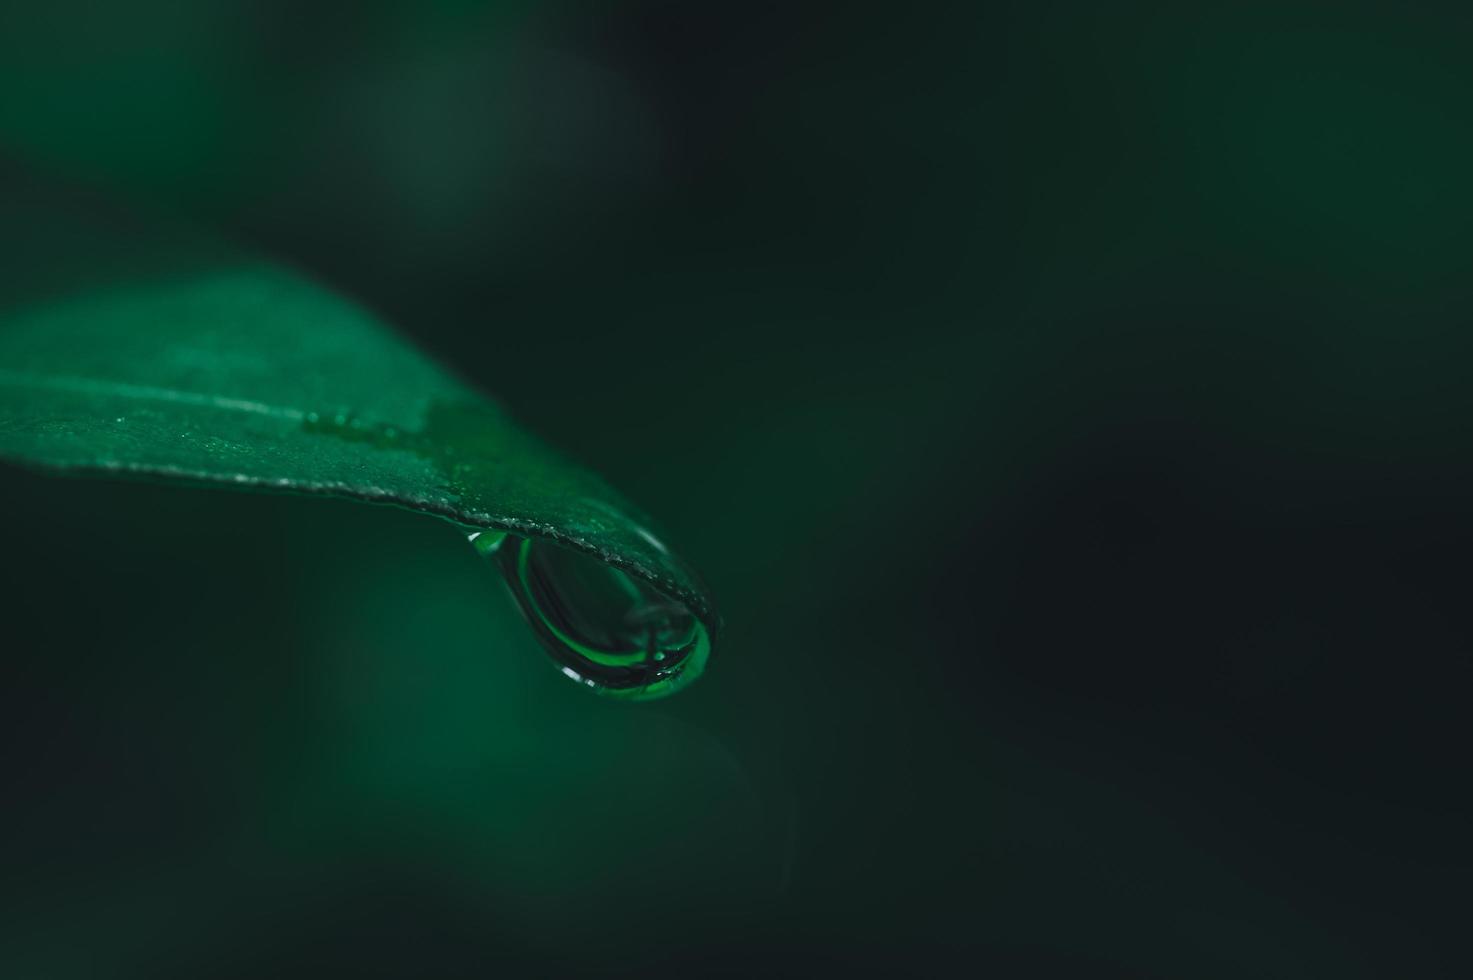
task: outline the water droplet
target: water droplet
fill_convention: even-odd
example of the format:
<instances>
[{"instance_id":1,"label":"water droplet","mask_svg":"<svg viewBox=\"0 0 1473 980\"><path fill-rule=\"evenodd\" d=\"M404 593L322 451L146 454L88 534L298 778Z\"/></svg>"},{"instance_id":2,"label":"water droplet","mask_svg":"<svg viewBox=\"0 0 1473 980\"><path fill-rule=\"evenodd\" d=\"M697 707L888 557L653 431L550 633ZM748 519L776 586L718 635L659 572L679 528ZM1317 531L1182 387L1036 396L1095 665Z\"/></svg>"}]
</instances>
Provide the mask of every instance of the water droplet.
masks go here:
<instances>
[{"instance_id":1,"label":"water droplet","mask_svg":"<svg viewBox=\"0 0 1473 980\"><path fill-rule=\"evenodd\" d=\"M489 530L468 534L473 547L498 564L521 611L545 649L566 676L602 694L633 699L647 699L669 694L700 675L711 646L706 628L688 608L613 566L580 552L543 541Z\"/></svg>"},{"instance_id":2,"label":"water droplet","mask_svg":"<svg viewBox=\"0 0 1473 980\"><path fill-rule=\"evenodd\" d=\"M474 531L468 534L468 540L480 555L489 556L499 549L508 536L506 532L492 529Z\"/></svg>"}]
</instances>

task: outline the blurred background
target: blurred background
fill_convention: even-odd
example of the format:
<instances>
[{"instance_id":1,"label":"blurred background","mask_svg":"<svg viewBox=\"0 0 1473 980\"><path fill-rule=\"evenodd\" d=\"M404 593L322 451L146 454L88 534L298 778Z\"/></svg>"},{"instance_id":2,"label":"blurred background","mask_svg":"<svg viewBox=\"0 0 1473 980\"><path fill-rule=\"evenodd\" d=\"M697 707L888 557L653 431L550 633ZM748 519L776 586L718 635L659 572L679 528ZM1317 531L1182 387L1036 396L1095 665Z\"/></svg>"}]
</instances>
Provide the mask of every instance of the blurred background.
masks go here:
<instances>
[{"instance_id":1,"label":"blurred background","mask_svg":"<svg viewBox=\"0 0 1473 980\"><path fill-rule=\"evenodd\" d=\"M843 3L57 2L0 7L0 154L23 165L222 232L360 301L659 517L721 602L728 628L705 679L672 700L633 706L595 699L551 670L494 578L450 526L391 508L0 473L4 636L0 972L13 977L672 974L797 975L816 971L1161 977L1453 977L1473 856L1465 801L1473 426L1469 371L1473 244L1473 12L1336 3L879 5Z\"/></svg>"}]
</instances>

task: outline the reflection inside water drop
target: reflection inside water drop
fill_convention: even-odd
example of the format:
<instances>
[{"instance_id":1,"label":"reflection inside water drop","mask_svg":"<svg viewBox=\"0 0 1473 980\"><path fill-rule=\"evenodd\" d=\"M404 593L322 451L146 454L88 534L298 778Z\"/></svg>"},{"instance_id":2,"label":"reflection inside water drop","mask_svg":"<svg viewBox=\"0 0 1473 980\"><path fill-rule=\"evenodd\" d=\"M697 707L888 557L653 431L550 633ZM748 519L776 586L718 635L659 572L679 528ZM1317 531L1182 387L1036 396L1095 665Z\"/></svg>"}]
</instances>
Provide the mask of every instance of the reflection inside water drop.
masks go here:
<instances>
[{"instance_id":1,"label":"reflection inside water drop","mask_svg":"<svg viewBox=\"0 0 1473 980\"><path fill-rule=\"evenodd\" d=\"M710 649L706 628L684 604L669 598L622 571L585 554L538 539L523 538L488 529L468 535L474 549L498 564L521 611L564 675L600 693L634 699L655 698L672 692L700 675Z\"/></svg>"}]
</instances>

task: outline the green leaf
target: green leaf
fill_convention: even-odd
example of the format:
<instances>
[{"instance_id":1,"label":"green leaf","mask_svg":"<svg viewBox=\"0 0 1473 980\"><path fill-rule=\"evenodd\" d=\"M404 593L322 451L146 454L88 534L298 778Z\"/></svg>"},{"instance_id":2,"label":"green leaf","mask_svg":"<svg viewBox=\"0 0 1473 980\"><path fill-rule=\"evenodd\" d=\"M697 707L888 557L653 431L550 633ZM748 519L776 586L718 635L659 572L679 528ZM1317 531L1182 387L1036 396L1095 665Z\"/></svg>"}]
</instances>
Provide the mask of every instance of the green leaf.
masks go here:
<instances>
[{"instance_id":1,"label":"green leaf","mask_svg":"<svg viewBox=\"0 0 1473 980\"><path fill-rule=\"evenodd\" d=\"M38 189L32 181L0 173L0 459L75 474L122 475L226 487L319 494L406 507L475 528L494 528L533 542L546 542L589 555L684 605L714 637L719 619L698 576L662 543L652 521L605 483L521 431L495 403L418 351L366 311L286 269L187 231L151 224L83 196ZM641 686L634 696L666 693L678 684ZM678 678L682 684L700 671L698 662Z\"/></svg>"}]
</instances>

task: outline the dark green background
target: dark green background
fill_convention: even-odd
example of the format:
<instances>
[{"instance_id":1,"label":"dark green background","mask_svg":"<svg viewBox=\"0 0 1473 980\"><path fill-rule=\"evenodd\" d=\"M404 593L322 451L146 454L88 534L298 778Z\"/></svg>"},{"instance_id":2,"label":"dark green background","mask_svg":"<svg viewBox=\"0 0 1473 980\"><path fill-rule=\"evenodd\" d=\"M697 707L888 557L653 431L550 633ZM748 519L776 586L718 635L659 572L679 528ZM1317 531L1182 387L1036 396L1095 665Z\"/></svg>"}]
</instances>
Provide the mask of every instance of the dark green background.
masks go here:
<instances>
[{"instance_id":1,"label":"dark green background","mask_svg":"<svg viewBox=\"0 0 1473 980\"><path fill-rule=\"evenodd\" d=\"M1468 380L1473 289L1473 15L1314 3L999 5L332 3L66 3L0 12L0 149L30 167L222 230L356 297L660 517L720 599L729 628L704 680L670 701L636 706L600 702L551 671L492 576L448 525L401 511L311 500L1 474L4 616L0 972L12 977L521 974L611 970L791 974L823 968L1010 976L1452 977L1472 860L1464 801L1473 428Z\"/></svg>"}]
</instances>

